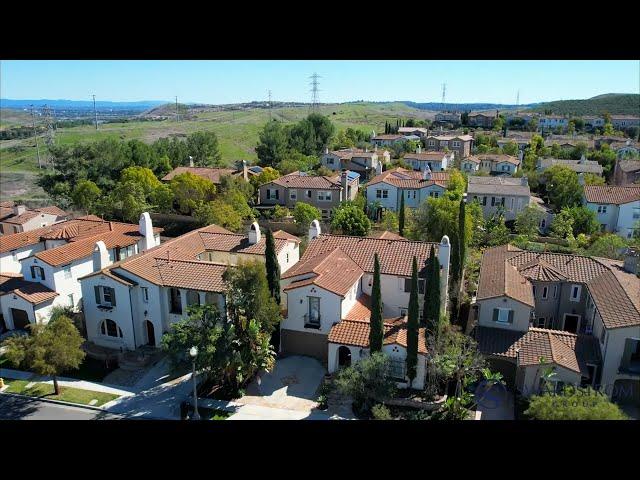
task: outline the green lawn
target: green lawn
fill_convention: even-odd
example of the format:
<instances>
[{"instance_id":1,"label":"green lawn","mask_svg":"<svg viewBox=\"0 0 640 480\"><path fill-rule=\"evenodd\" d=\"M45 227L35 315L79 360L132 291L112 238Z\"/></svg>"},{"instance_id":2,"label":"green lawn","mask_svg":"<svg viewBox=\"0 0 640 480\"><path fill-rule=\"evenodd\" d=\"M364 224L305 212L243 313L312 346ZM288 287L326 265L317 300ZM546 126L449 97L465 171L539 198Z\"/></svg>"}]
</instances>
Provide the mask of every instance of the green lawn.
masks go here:
<instances>
[{"instance_id":1,"label":"green lawn","mask_svg":"<svg viewBox=\"0 0 640 480\"><path fill-rule=\"evenodd\" d=\"M89 405L92 400L98 400L92 406L100 406L119 397L118 395L73 388L71 387L60 387L61 395L54 395L54 390L53 385L42 383L37 383L27 389L26 387L30 382L27 380L21 380L5 379L5 384L9 385L5 392L26 395L34 397L44 397L48 399L57 400L80 404Z\"/></svg>"}]
</instances>

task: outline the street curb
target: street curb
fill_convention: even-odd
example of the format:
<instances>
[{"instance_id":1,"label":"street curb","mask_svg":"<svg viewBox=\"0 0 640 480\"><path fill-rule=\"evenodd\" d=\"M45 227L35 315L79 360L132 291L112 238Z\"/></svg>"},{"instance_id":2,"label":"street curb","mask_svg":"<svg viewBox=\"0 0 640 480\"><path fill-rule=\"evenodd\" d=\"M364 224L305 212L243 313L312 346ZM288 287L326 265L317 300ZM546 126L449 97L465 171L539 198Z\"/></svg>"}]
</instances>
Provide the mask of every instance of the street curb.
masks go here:
<instances>
[{"instance_id":1,"label":"street curb","mask_svg":"<svg viewBox=\"0 0 640 480\"><path fill-rule=\"evenodd\" d=\"M7 392L0 392L0 395L5 395L14 396L20 398L28 399L62 405L82 408L109 413L111 413L102 408L88 405L62 401L43 398L44 397L37 397Z\"/></svg>"}]
</instances>

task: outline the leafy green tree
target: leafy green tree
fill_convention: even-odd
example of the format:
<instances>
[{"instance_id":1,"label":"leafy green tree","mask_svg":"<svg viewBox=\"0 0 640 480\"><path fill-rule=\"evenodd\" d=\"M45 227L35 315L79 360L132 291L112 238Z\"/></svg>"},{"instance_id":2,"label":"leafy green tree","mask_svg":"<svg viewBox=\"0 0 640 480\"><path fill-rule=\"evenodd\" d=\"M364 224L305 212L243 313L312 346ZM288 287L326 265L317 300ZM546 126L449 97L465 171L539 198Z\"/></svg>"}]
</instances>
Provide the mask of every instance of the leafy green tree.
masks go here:
<instances>
[{"instance_id":1,"label":"leafy green tree","mask_svg":"<svg viewBox=\"0 0 640 480\"><path fill-rule=\"evenodd\" d=\"M600 149L591 151L588 155L588 159L596 161L603 167L603 172L606 179L610 179L613 174L616 160L616 153L609 144L603 143L600 147Z\"/></svg>"},{"instance_id":2,"label":"leafy green tree","mask_svg":"<svg viewBox=\"0 0 640 480\"><path fill-rule=\"evenodd\" d=\"M297 171L307 172L313 169L317 165L319 164L319 160L317 156L311 155L304 155L299 152L293 151L284 159L277 163L277 168L280 173L284 175Z\"/></svg>"},{"instance_id":3,"label":"leafy green tree","mask_svg":"<svg viewBox=\"0 0 640 480\"><path fill-rule=\"evenodd\" d=\"M451 200L456 201L460 201L463 197L464 193L466 190L466 181L464 176L459 170L454 168L449 170L449 179L447 185L447 190L445 193L447 197Z\"/></svg>"},{"instance_id":4,"label":"leafy green tree","mask_svg":"<svg viewBox=\"0 0 640 480\"><path fill-rule=\"evenodd\" d=\"M380 225L386 230L393 231L397 231L399 226L399 222L398 217L393 211L389 210L385 210L382 215L382 217Z\"/></svg>"},{"instance_id":5,"label":"leafy green tree","mask_svg":"<svg viewBox=\"0 0 640 480\"><path fill-rule=\"evenodd\" d=\"M592 173L586 173L584 176L585 185L605 185L605 180L603 177L596 175Z\"/></svg>"},{"instance_id":6,"label":"leafy green tree","mask_svg":"<svg viewBox=\"0 0 640 480\"><path fill-rule=\"evenodd\" d=\"M229 230L239 232L242 228L244 223L242 215L230 204L221 199L217 199L210 202L202 202L196 205L193 211L193 215L199 225L204 226L214 224L218 225Z\"/></svg>"},{"instance_id":7,"label":"leafy green tree","mask_svg":"<svg viewBox=\"0 0 640 480\"><path fill-rule=\"evenodd\" d=\"M569 209L573 218L573 234L576 238L579 234L591 235L599 231L600 227L596 214L593 210L581 205Z\"/></svg>"},{"instance_id":8,"label":"leafy green tree","mask_svg":"<svg viewBox=\"0 0 640 480\"><path fill-rule=\"evenodd\" d=\"M319 209L309 204L303 202L297 201L293 211L293 216L296 223L305 228L307 228L314 219L320 220L321 216L321 213Z\"/></svg>"},{"instance_id":9,"label":"leafy green tree","mask_svg":"<svg viewBox=\"0 0 640 480\"><path fill-rule=\"evenodd\" d=\"M258 175L251 178L250 181L256 189L260 186L270 182L277 179L281 176L279 172L275 169L271 167L265 167L262 172Z\"/></svg>"},{"instance_id":10,"label":"leafy green tree","mask_svg":"<svg viewBox=\"0 0 640 480\"><path fill-rule=\"evenodd\" d=\"M199 204L213 200L216 192L216 187L212 182L206 179L188 172L177 175L171 180L170 185L180 212L186 214L190 214Z\"/></svg>"},{"instance_id":11,"label":"leafy green tree","mask_svg":"<svg viewBox=\"0 0 640 480\"><path fill-rule=\"evenodd\" d=\"M371 223L362 209L349 202L343 202L334 210L331 224L332 228L340 232L345 235L362 236L366 236L370 229Z\"/></svg>"},{"instance_id":12,"label":"leafy green tree","mask_svg":"<svg viewBox=\"0 0 640 480\"><path fill-rule=\"evenodd\" d=\"M585 388L572 387L566 387L561 394L551 394L535 395L531 397L528 409L524 412L529 418L540 420L628 420L627 416L623 413L619 406L609 400L603 392L596 391L589 387Z\"/></svg>"},{"instance_id":13,"label":"leafy green tree","mask_svg":"<svg viewBox=\"0 0 640 480\"><path fill-rule=\"evenodd\" d=\"M570 236L573 237L573 226L574 218L572 214L570 209L564 208L554 217L550 228L552 236L559 238L566 238Z\"/></svg>"},{"instance_id":14,"label":"leafy green tree","mask_svg":"<svg viewBox=\"0 0 640 480\"><path fill-rule=\"evenodd\" d=\"M435 249L432 248L429 257L427 267L427 278L423 310L423 322L426 327L426 334L429 335L435 334L438 330L438 326L440 318L441 303L440 286L440 267L438 259L435 253Z\"/></svg>"},{"instance_id":15,"label":"leafy green tree","mask_svg":"<svg viewBox=\"0 0 640 480\"><path fill-rule=\"evenodd\" d=\"M287 130L283 124L277 121L271 121L266 123L259 135L259 142L255 150L262 167L275 167L287 157L289 139Z\"/></svg>"},{"instance_id":16,"label":"leafy green tree","mask_svg":"<svg viewBox=\"0 0 640 480\"><path fill-rule=\"evenodd\" d=\"M108 196L102 198L97 209L106 217L115 217L124 221L133 223L137 222L141 213L151 210L153 206L148 201L143 187L136 183L121 183L116 185Z\"/></svg>"},{"instance_id":17,"label":"leafy green tree","mask_svg":"<svg viewBox=\"0 0 640 480\"><path fill-rule=\"evenodd\" d=\"M416 370L418 358L419 313L418 296L418 273L416 257L414 255L412 265L412 271L411 286L408 313L407 330L407 354L406 359L407 371L407 375L409 379L409 385L411 386L416 376Z\"/></svg>"},{"instance_id":18,"label":"leafy green tree","mask_svg":"<svg viewBox=\"0 0 640 480\"><path fill-rule=\"evenodd\" d=\"M398 228L399 234L400 236L404 236L405 221L405 203L404 199L405 195L404 192L401 191L400 207L398 217Z\"/></svg>"},{"instance_id":19,"label":"leafy green tree","mask_svg":"<svg viewBox=\"0 0 640 480\"><path fill-rule=\"evenodd\" d=\"M497 246L509 243L509 237L510 233L504 222L504 216L502 212L496 212L488 219L485 225L485 229L486 237L483 243L487 246Z\"/></svg>"},{"instance_id":20,"label":"leafy green tree","mask_svg":"<svg viewBox=\"0 0 640 480\"><path fill-rule=\"evenodd\" d=\"M81 180L74 189L72 195L73 203L79 208L85 211L87 214L95 212L94 208L102 193L99 187L95 183L90 180Z\"/></svg>"},{"instance_id":21,"label":"leafy green tree","mask_svg":"<svg viewBox=\"0 0 640 480\"><path fill-rule=\"evenodd\" d=\"M189 135L186 140L188 150L193 158L195 166L220 166L221 158L217 136L213 131L198 131Z\"/></svg>"},{"instance_id":22,"label":"leafy green tree","mask_svg":"<svg viewBox=\"0 0 640 480\"><path fill-rule=\"evenodd\" d=\"M144 201L158 211L167 212L171 210L173 201L173 192L169 186L159 181L151 169L144 167L134 166L127 168L122 172L118 186L122 185L122 189L125 191L132 189L141 189L144 195Z\"/></svg>"},{"instance_id":23,"label":"leafy green tree","mask_svg":"<svg viewBox=\"0 0 640 480\"><path fill-rule=\"evenodd\" d=\"M560 165L556 165L546 170L543 175L545 176L547 194L556 212L560 211L566 207L572 207L580 205L583 193L583 188L579 183L577 173L569 168Z\"/></svg>"},{"instance_id":24,"label":"leafy green tree","mask_svg":"<svg viewBox=\"0 0 640 480\"><path fill-rule=\"evenodd\" d=\"M384 333L384 321L382 304L380 280L380 267L378 255L376 252L374 258L374 270L371 300L371 309L370 328L369 339L370 351L372 354L382 350Z\"/></svg>"},{"instance_id":25,"label":"leafy green tree","mask_svg":"<svg viewBox=\"0 0 640 480\"><path fill-rule=\"evenodd\" d=\"M542 211L535 206L529 205L520 211L516 217L515 222L515 227L518 234L526 236L530 240L539 234L539 226L543 216Z\"/></svg>"},{"instance_id":26,"label":"leafy green tree","mask_svg":"<svg viewBox=\"0 0 640 480\"><path fill-rule=\"evenodd\" d=\"M61 315L44 325L40 324L30 325L30 335L9 337L4 343L5 350L4 354L8 361L17 368L32 371L40 375L52 376L55 395L61 395L57 377L67 370L79 368L86 355L82 348L84 340L73 323L68 317Z\"/></svg>"},{"instance_id":27,"label":"leafy green tree","mask_svg":"<svg viewBox=\"0 0 640 480\"><path fill-rule=\"evenodd\" d=\"M502 147L502 153L507 154L505 155L517 156L518 154L518 144L514 141L510 141Z\"/></svg>"},{"instance_id":28,"label":"leafy green tree","mask_svg":"<svg viewBox=\"0 0 640 480\"><path fill-rule=\"evenodd\" d=\"M587 255L592 256L602 257L619 260L623 258L619 250L623 249L627 245L624 239L616 234L610 233L605 233L596 239L587 250Z\"/></svg>"}]
</instances>

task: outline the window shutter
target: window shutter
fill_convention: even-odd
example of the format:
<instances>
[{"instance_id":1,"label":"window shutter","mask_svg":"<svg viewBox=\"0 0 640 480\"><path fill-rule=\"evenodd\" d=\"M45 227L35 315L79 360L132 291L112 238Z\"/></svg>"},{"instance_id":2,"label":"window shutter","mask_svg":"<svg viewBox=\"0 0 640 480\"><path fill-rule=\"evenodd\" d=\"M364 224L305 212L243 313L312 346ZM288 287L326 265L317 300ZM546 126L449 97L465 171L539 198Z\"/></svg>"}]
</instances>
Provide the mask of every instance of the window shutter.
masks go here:
<instances>
[{"instance_id":1,"label":"window shutter","mask_svg":"<svg viewBox=\"0 0 640 480\"><path fill-rule=\"evenodd\" d=\"M94 286L94 290L96 303L98 305L100 305L101 301L100 300L100 295L99 286Z\"/></svg>"},{"instance_id":2,"label":"window shutter","mask_svg":"<svg viewBox=\"0 0 640 480\"><path fill-rule=\"evenodd\" d=\"M498 321L499 311L497 308L494 308L493 311L493 321L496 322Z\"/></svg>"},{"instance_id":3,"label":"window shutter","mask_svg":"<svg viewBox=\"0 0 640 480\"><path fill-rule=\"evenodd\" d=\"M513 310L509 310L508 321L508 323L512 324L513 322L514 312Z\"/></svg>"},{"instance_id":4,"label":"window shutter","mask_svg":"<svg viewBox=\"0 0 640 480\"><path fill-rule=\"evenodd\" d=\"M30 267L31 275L33 279L36 279L35 271L35 267L33 265L31 266Z\"/></svg>"},{"instance_id":5,"label":"window shutter","mask_svg":"<svg viewBox=\"0 0 640 480\"><path fill-rule=\"evenodd\" d=\"M40 269L42 280L46 279L45 278L45 272L43 267L40 267Z\"/></svg>"},{"instance_id":6,"label":"window shutter","mask_svg":"<svg viewBox=\"0 0 640 480\"><path fill-rule=\"evenodd\" d=\"M277 188L275 191L275 199L279 199L279 191Z\"/></svg>"},{"instance_id":7,"label":"window shutter","mask_svg":"<svg viewBox=\"0 0 640 480\"><path fill-rule=\"evenodd\" d=\"M110 287L111 298L111 302L112 306L116 306L116 299L115 292L114 288L112 288Z\"/></svg>"}]
</instances>

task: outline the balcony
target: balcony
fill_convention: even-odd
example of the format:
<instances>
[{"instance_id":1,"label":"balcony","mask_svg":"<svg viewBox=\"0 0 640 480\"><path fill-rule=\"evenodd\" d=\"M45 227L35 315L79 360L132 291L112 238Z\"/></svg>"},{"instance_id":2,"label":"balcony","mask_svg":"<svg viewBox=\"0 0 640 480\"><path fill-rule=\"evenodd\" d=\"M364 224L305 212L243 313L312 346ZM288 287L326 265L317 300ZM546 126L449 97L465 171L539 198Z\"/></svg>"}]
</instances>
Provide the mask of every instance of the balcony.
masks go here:
<instances>
[{"instance_id":1,"label":"balcony","mask_svg":"<svg viewBox=\"0 0 640 480\"><path fill-rule=\"evenodd\" d=\"M619 366L618 373L640 377L640 359L630 361L625 364L623 363Z\"/></svg>"},{"instance_id":2,"label":"balcony","mask_svg":"<svg viewBox=\"0 0 640 480\"><path fill-rule=\"evenodd\" d=\"M303 318L304 318L304 328L320 329L321 325L321 316L319 315L311 316L311 317L307 314L305 314Z\"/></svg>"}]
</instances>

